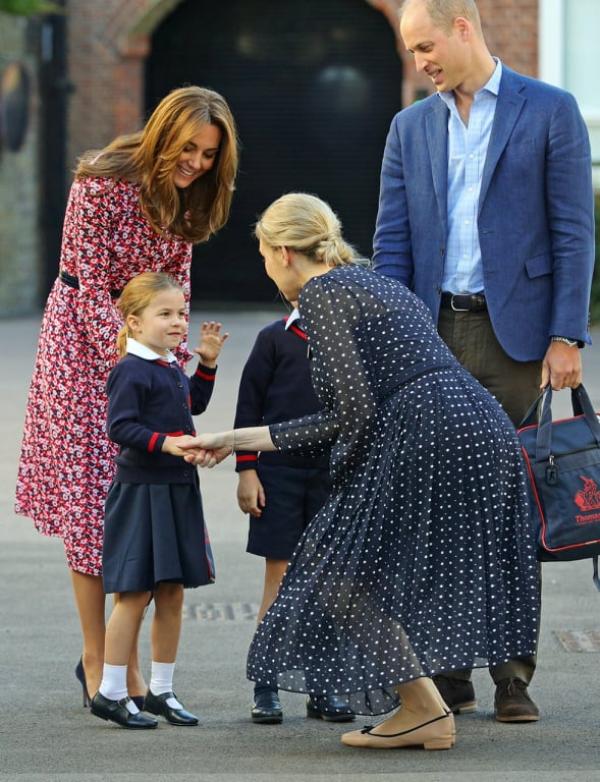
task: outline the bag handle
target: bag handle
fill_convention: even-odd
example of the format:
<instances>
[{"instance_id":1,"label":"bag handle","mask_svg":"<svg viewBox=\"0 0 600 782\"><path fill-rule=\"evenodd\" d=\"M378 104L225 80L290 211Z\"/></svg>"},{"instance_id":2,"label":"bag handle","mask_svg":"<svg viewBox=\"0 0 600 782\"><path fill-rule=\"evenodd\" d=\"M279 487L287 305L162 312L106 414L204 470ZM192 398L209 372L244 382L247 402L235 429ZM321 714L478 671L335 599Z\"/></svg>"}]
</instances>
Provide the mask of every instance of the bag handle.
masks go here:
<instances>
[{"instance_id":1,"label":"bag handle","mask_svg":"<svg viewBox=\"0 0 600 782\"><path fill-rule=\"evenodd\" d=\"M539 419L538 408L546 390L550 387L546 386L530 406L516 429L519 429L531 424L536 423ZM572 399L572 405L573 413L575 416L584 414L579 400L579 397L576 393L576 389L571 389ZM581 388L582 386L577 387Z\"/></svg>"},{"instance_id":2,"label":"bag handle","mask_svg":"<svg viewBox=\"0 0 600 782\"><path fill-rule=\"evenodd\" d=\"M538 406L539 406L547 387L547 385L532 403L518 425L517 430L529 425L536 423L539 419L539 415Z\"/></svg>"},{"instance_id":3,"label":"bag handle","mask_svg":"<svg viewBox=\"0 0 600 782\"><path fill-rule=\"evenodd\" d=\"M541 398L538 428L536 442L536 462L548 460L551 452L552 414L551 408L552 389L548 384L536 402ZM576 388L571 390L572 407L574 415L583 415L590 429L598 447L600 448L600 423L593 408L591 401L582 383ZM526 417L531 413L531 407Z\"/></svg>"}]
</instances>

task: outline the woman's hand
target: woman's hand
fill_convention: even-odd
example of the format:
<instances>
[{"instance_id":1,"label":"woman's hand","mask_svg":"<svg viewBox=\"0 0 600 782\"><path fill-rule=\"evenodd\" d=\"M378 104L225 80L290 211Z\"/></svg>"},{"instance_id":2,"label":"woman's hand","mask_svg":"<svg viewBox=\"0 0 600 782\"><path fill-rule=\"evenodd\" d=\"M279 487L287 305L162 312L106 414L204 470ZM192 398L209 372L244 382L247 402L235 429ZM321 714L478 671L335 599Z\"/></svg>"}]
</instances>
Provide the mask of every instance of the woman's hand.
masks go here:
<instances>
[{"instance_id":1,"label":"woman's hand","mask_svg":"<svg viewBox=\"0 0 600 782\"><path fill-rule=\"evenodd\" d=\"M268 426L242 428L214 434L201 434L181 446L187 452L185 458L187 462L196 464L205 467L213 467L233 452L234 447L239 450L268 451L277 450L272 440Z\"/></svg>"},{"instance_id":2,"label":"woman's hand","mask_svg":"<svg viewBox=\"0 0 600 782\"><path fill-rule=\"evenodd\" d=\"M183 450L185 461L203 467L213 467L222 461L233 452L233 431L213 434L202 434L191 438L183 446Z\"/></svg>"},{"instance_id":3,"label":"woman's hand","mask_svg":"<svg viewBox=\"0 0 600 782\"><path fill-rule=\"evenodd\" d=\"M259 518L262 514L262 510L266 505L266 499L264 489L256 470L251 469L240 472L237 493L238 504L243 513L248 513L254 517Z\"/></svg>"},{"instance_id":4,"label":"woman's hand","mask_svg":"<svg viewBox=\"0 0 600 782\"><path fill-rule=\"evenodd\" d=\"M229 334L225 333L221 334L221 323L211 321L202 323L200 331L200 344L195 348L193 352L198 355L203 364L208 367L214 368L216 365L216 361Z\"/></svg>"}]
</instances>

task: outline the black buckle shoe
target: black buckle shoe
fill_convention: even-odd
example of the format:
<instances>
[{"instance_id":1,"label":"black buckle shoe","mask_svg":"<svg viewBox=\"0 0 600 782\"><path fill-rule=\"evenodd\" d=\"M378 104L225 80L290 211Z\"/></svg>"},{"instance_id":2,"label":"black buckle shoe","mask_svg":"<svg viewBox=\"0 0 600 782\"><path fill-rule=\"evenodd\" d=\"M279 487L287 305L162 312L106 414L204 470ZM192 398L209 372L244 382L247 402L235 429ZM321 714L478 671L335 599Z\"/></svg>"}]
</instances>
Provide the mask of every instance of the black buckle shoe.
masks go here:
<instances>
[{"instance_id":1,"label":"black buckle shoe","mask_svg":"<svg viewBox=\"0 0 600 782\"><path fill-rule=\"evenodd\" d=\"M90 705L92 714L104 720L112 721L126 728L133 729L145 729L156 728L158 724L156 720L141 713L133 714L127 709L127 704L131 699L127 697L117 701L109 699L97 692L91 701Z\"/></svg>"},{"instance_id":2,"label":"black buckle shoe","mask_svg":"<svg viewBox=\"0 0 600 782\"><path fill-rule=\"evenodd\" d=\"M168 705L167 700L174 698L177 700L176 695L171 691L155 696L149 689L145 697L144 706L145 710L156 715L162 716L171 724L178 726L197 726L199 721L197 717L183 708L174 708Z\"/></svg>"},{"instance_id":3,"label":"black buckle shoe","mask_svg":"<svg viewBox=\"0 0 600 782\"><path fill-rule=\"evenodd\" d=\"M356 715L351 709L343 696L331 695L326 696L324 695L316 696L310 695L306 705L307 713L307 717L332 722L349 722L354 720Z\"/></svg>"},{"instance_id":4,"label":"black buckle shoe","mask_svg":"<svg viewBox=\"0 0 600 782\"><path fill-rule=\"evenodd\" d=\"M259 724L280 724L282 721L283 713L277 690L273 689L262 689L255 691L254 698L254 703L251 712L251 716L252 722Z\"/></svg>"},{"instance_id":5,"label":"black buckle shoe","mask_svg":"<svg viewBox=\"0 0 600 782\"><path fill-rule=\"evenodd\" d=\"M435 675L433 680L444 701L452 713L457 714L463 714L475 712L477 709L477 703L474 688L471 681L459 679L442 675Z\"/></svg>"}]
</instances>

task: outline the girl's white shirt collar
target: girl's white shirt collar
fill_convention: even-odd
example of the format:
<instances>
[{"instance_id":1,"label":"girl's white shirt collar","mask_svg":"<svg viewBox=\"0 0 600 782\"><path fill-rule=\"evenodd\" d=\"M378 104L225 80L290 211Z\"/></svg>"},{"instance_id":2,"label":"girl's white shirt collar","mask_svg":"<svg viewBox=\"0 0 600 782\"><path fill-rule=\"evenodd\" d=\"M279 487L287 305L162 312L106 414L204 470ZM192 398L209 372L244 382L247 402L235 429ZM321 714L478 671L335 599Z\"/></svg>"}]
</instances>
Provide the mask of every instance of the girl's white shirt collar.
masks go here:
<instances>
[{"instance_id":1,"label":"girl's white shirt collar","mask_svg":"<svg viewBox=\"0 0 600 782\"><path fill-rule=\"evenodd\" d=\"M157 359L171 363L176 362L178 358L169 350L165 356L157 353L133 338L127 336L126 352L146 360L153 361L157 360Z\"/></svg>"}]
</instances>

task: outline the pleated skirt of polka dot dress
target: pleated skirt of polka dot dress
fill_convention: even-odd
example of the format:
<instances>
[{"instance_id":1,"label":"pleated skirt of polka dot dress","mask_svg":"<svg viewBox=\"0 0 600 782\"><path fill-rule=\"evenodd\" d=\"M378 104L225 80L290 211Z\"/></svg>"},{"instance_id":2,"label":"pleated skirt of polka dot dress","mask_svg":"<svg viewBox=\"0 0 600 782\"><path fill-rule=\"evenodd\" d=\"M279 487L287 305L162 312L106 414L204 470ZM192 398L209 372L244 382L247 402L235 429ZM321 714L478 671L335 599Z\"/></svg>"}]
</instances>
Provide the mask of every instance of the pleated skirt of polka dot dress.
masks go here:
<instances>
[{"instance_id":1,"label":"pleated skirt of polka dot dress","mask_svg":"<svg viewBox=\"0 0 600 782\"><path fill-rule=\"evenodd\" d=\"M291 691L343 695L356 714L382 714L397 706L396 684L446 671L497 664L535 651L538 616L538 575L521 459L514 431L506 415L472 377L449 368L425 375L407 384L380 405L370 454L338 481L327 503L308 527L293 556L278 597L256 632L249 653L247 674L250 679Z\"/></svg>"}]
</instances>

